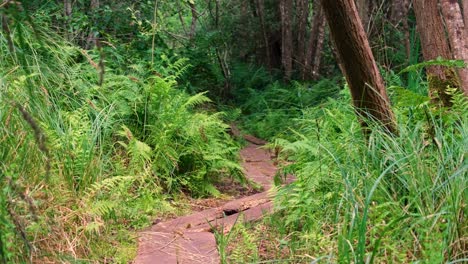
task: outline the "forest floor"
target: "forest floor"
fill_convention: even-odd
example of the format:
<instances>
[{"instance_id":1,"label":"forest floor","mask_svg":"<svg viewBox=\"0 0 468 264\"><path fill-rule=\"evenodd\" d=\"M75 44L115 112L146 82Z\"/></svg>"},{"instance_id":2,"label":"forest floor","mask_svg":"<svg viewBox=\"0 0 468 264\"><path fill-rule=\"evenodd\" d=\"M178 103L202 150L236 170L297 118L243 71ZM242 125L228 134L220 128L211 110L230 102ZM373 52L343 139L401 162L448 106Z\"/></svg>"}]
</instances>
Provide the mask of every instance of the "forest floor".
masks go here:
<instances>
[{"instance_id":1,"label":"forest floor","mask_svg":"<svg viewBox=\"0 0 468 264\"><path fill-rule=\"evenodd\" d=\"M148 229L140 233L137 257L134 262L135 264L152 263L221 263L216 237L220 238L229 233L235 223L257 221L265 214L272 211L273 205L268 191L272 186L277 169L270 152L261 147L266 142L248 135L243 137L250 143L240 151L240 155L246 178L256 184L260 185L263 191L254 194L243 191L244 196L230 201L221 201L214 199L204 200L201 207L209 208L188 215L157 223ZM196 211L198 205L193 207Z\"/></svg>"}]
</instances>

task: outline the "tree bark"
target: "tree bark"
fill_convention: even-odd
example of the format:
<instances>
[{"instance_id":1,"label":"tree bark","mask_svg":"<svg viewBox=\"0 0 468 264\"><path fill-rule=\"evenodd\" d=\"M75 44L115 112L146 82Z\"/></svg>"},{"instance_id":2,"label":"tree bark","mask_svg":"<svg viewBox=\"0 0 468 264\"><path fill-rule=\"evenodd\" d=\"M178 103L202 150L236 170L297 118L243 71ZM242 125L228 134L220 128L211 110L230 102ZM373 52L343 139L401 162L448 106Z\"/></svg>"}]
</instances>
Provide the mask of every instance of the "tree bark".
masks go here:
<instances>
[{"instance_id":1,"label":"tree bark","mask_svg":"<svg viewBox=\"0 0 468 264\"><path fill-rule=\"evenodd\" d=\"M8 16L7 18L6 14L1 14L2 26L3 33L6 39L8 44L8 48L10 52L11 53L13 54L15 50L13 40L11 36L11 29L10 31Z\"/></svg>"},{"instance_id":2,"label":"tree bark","mask_svg":"<svg viewBox=\"0 0 468 264\"><path fill-rule=\"evenodd\" d=\"M465 33L468 37L468 1L464 0L466 1L462 1L463 14L465 27Z\"/></svg>"},{"instance_id":3,"label":"tree bark","mask_svg":"<svg viewBox=\"0 0 468 264\"><path fill-rule=\"evenodd\" d=\"M465 26L462 15L460 7L457 1L449 0L440 0L442 13L444 16L445 23L448 34L449 43L452 49L453 58L458 60L462 60L468 63L468 36L466 33ZM468 68L466 67L462 69L458 69L458 73L460 80L460 87L462 92L468 97Z\"/></svg>"},{"instance_id":4,"label":"tree bark","mask_svg":"<svg viewBox=\"0 0 468 264\"><path fill-rule=\"evenodd\" d=\"M86 41L86 49L90 49L96 46L96 38L97 32L94 32L92 28L91 28ZM91 12L95 12L95 10L99 8L100 4L99 0L91 0L90 6L90 10Z\"/></svg>"},{"instance_id":5,"label":"tree bark","mask_svg":"<svg viewBox=\"0 0 468 264\"><path fill-rule=\"evenodd\" d=\"M355 4L353 0L322 0L322 6L326 16L330 30L331 35L337 48L338 53L343 63L344 73L351 91L353 102L360 117L371 117L379 122L390 132L396 132L396 127L394 117L382 78L375 62L374 58ZM365 131L368 124L363 120L361 121Z\"/></svg>"},{"instance_id":6,"label":"tree bark","mask_svg":"<svg viewBox=\"0 0 468 264\"><path fill-rule=\"evenodd\" d=\"M313 23L310 32L306 53L304 60L304 67L302 73L302 79L305 80L315 79L317 77L317 73L313 73L318 71L319 67L320 66L315 63L320 62L321 58L324 37L325 27L325 17L319 0L315 0L313 6L314 10Z\"/></svg>"},{"instance_id":7,"label":"tree bark","mask_svg":"<svg viewBox=\"0 0 468 264\"><path fill-rule=\"evenodd\" d=\"M270 49L267 26L266 27L265 18L265 14L264 10L265 10L264 4L264 0L256 0L255 3L256 9L260 22L262 33L264 45L265 46L266 62L267 67L270 71L272 68L271 57L270 53Z\"/></svg>"},{"instance_id":8,"label":"tree bark","mask_svg":"<svg viewBox=\"0 0 468 264\"><path fill-rule=\"evenodd\" d=\"M362 22L365 32L368 32L369 26L369 4L368 0L356 0L356 4L359 16Z\"/></svg>"},{"instance_id":9,"label":"tree bark","mask_svg":"<svg viewBox=\"0 0 468 264\"><path fill-rule=\"evenodd\" d=\"M448 43L446 39L445 31L442 19L438 9L438 0L414 0L414 10L416 17L418 31L420 36L423 56L426 61L437 59L439 57L446 59L452 59L452 57ZM453 70L446 67L438 66L431 66L426 69L427 78L429 83L429 94L432 100L436 103L442 103L442 105L449 106L451 105L451 98L445 93L447 86L458 87L457 82L456 74Z\"/></svg>"},{"instance_id":10,"label":"tree bark","mask_svg":"<svg viewBox=\"0 0 468 264\"><path fill-rule=\"evenodd\" d=\"M72 0L64 0L64 9L65 15L67 18L71 16L72 12Z\"/></svg>"},{"instance_id":11,"label":"tree bark","mask_svg":"<svg viewBox=\"0 0 468 264\"><path fill-rule=\"evenodd\" d=\"M322 52L324 44L325 36L325 17L323 17L321 26L318 32L318 34L315 51L314 51L312 67L311 71L311 75L313 80L317 80L319 78L320 74L320 69L322 56Z\"/></svg>"},{"instance_id":12,"label":"tree bark","mask_svg":"<svg viewBox=\"0 0 468 264\"><path fill-rule=\"evenodd\" d=\"M196 9L196 7L194 3L190 1L188 1L189 6L191 10L192 19L190 28L189 39L191 40L193 39L195 35L197 22L198 18L198 13ZM218 15L216 15L216 27L218 23ZM219 10L218 9L218 3L216 0L216 10ZM219 11L215 11L217 12Z\"/></svg>"},{"instance_id":13,"label":"tree bark","mask_svg":"<svg viewBox=\"0 0 468 264\"><path fill-rule=\"evenodd\" d=\"M282 35L282 46L281 51L282 57L281 59L284 72L284 76L285 80L290 80L292 76L292 65L293 61L292 57L293 51L292 21L293 0L280 0L281 25Z\"/></svg>"},{"instance_id":14,"label":"tree bark","mask_svg":"<svg viewBox=\"0 0 468 264\"><path fill-rule=\"evenodd\" d=\"M304 66L305 51L307 31L307 25L309 13L309 5L308 0L296 0L297 26L297 43L295 60L297 65L296 69L303 69L305 65Z\"/></svg>"},{"instance_id":15,"label":"tree bark","mask_svg":"<svg viewBox=\"0 0 468 264\"><path fill-rule=\"evenodd\" d=\"M401 23L401 29L402 29L405 36L405 45L406 55L409 60L410 56L411 49L410 42L410 36L408 20L408 16L410 4L410 0L393 0L391 10L390 20L397 28Z\"/></svg>"},{"instance_id":16,"label":"tree bark","mask_svg":"<svg viewBox=\"0 0 468 264\"><path fill-rule=\"evenodd\" d=\"M72 0L64 0L64 12L66 19L66 35L68 40L71 40L71 33L69 32L70 28L70 22L72 14Z\"/></svg>"},{"instance_id":17,"label":"tree bark","mask_svg":"<svg viewBox=\"0 0 468 264\"><path fill-rule=\"evenodd\" d=\"M180 1L176 1L177 8L179 20L181 23L182 28L184 32L184 35L188 35L188 32L186 24L184 20L184 16L181 4L180 5Z\"/></svg>"}]
</instances>

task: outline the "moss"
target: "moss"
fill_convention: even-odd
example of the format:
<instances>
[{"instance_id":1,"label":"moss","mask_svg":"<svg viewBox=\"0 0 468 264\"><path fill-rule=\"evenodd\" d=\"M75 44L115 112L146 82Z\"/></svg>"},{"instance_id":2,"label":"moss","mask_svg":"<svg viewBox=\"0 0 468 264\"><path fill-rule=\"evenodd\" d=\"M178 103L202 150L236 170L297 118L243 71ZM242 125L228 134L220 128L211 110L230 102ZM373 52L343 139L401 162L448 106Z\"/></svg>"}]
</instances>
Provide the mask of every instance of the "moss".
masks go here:
<instances>
[{"instance_id":1,"label":"moss","mask_svg":"<svg viewBox=\"0 0 468 264\"><path fill-rule=\"evenodd\" d=\"M459 79L454 69L448 68L444 70L443 79L439 76L432 74L428 74L429 92L430 97L432 102L445 106L450 107L452 103L451 102L451 96L446 93L447 87L457 87L457 88L461 87Z\"/></svg>"}]
</instances>

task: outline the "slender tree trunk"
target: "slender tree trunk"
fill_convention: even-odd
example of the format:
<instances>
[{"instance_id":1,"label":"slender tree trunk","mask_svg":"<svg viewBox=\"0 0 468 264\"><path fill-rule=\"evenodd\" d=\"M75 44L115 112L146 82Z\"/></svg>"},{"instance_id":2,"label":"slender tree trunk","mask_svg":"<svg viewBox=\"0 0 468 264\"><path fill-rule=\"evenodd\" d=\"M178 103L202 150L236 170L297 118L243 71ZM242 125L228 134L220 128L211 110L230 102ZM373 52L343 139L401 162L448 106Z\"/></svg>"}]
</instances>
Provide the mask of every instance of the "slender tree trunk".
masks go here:
<instances>
[{"instance_id":1,"label":"slender tree trunk","mask_svg":"<svg viewBox=\"0 0 468 264\"><path fill-rule=\"evenodd\" d=\"M260 22L265 50L266 58L266 62L265 62L269 70L273 69L272 68L270 49L267 26L266 27L265 18L265 14L264 10L265 10L264 4L264 0L256 0L255 3L256 9Z\"/></svg>"},{"instance_id":2,"label":"slender tree trunk","mask_svg":"<svg viewBox=\"0 0 468 264\"><path fill-rule=\"evenodd\" d=\"M308 0L296 0L297 24L297 43L295 61L296 61L297 69L303 69L305 65L304 64L305 51L307 31L307 25L309 13L309 5Z\"/></svg>"},{"instance_id":3,"label":"slender tree trunk","mask_svg":"<svg viewBox=\"0 0 468 264\"><path fill-rule=\"evenodd\" d=\"M359 16L362 22L365 32L368 32L369 26L369 1L367 0L356 0L356 4Z\"/></svg>"},{"instance_id":4,"label":"slender tree trunk","mask_svg":"<svg viewBox=\"0 0 468 264\"><path fill-rule=\"evenodd\" d=\"M72 13L72 0L64 0L64 13L67 20L66 23L66 35L68 40L71 40L71 33L69 32L70 28L70 24Z\"/></svg>"},{"instance_id":5,"label":"slender tree trunk","mask_svg":"<svg viewBox=\"0 0 468 264\"><path fill-rule=\"evenodd\" d=\"M184 17L182 6L181 7L180 1L176 1L177 8L178 12L178 16L181 23L181 25L185 35L188 35L188 32L187 27L185 22Z\"/></svg>"},{"instance_id":6,"label":"slender tree trunk","mask_svg":"<svg viewBox=\"0 0 468 264\"><path fill-rule=\"evenodd\" d=\"M405 37L405 43L406 55L409 60L410 56L411 49L410 42L410 36L408 20L408 15L410 4L410 0L393 0L392 6L391 9L391 20L394 25L398 27L401 23L401 29L403 30Z\"/></svg>"},{"instance_id":7,"label":"slender tree trunk","mask_svg":"<svg viewBox=\"0 0 468 264\"><path fill-rule=\"evenodd\" d=\"M227 48L223 49L219 46L215 48L217 59L224 77L224 88L220 92L220 96L226 99L230 99L232 97L231 84L231 73L230 68L228 62L228 53ZM220 0L214 0L215 6L215 12L213 17L215 24L215 29L219 31L220 14L220 10L221 6ZM211 14L211 8L209 5L210 12ZM198 18L198 12L197 15ZM211 5L211 0L210 3Z\"/></svg>"},{"instance_id":8,"label":"slender tree trunk","mask_svg":"<svg viewBox=\"0 0 468 264\"><path fill-rule=\"evenodd\" d=\"M426 61L437 59L438 57L442 57L444 59L452 59L452 57L448 43L446 39L445 31L441 15L440 15L438 7L438 0L414 0L414 10L416 17L418 31L420 36L423 56ZM451 106L450 98L445 92L447 86L458 87L457 82L456 74L453 70L446 67L438 66L431 66L426 69L427 76L429 84L429 94L432 100L437 103L441 103L446 106Z\"/></svg>"},{"instance_id":9,"label":"slender tree trunk","mask_svg":"<svg viewBox=\"0 0 468 264\"><path fill-rule=\"evenodd\" d=\"M302 72L302 79L305 80L314 79L314 68L317 72L318 67L315 65L317 61L321 61L321 55L322 51L325 28L325 16L319 0L315 0L313 6L314 10L313 23L311 28L305 56L304 61L304 68Z\"/></svg>"},{"instance_id":10,"label":"slender tree trunk","mask_svg":"<svg viewBox=\"0 0 468 264\"><path fill-rule=\"evenodd\" d=\"M189 39L193 39L195 35L197 22L198 20L198 13L194 2L188 1L189 6L190 6L192 18L190 30L189 37ZM216 0L216 9L218 9L218 4ZM216 15L216 19L219 19L218 18L218 15ZM216 27L218 23L217 21L217 20L216 21Z\"/></svg>"},{"instance_id":11,"label":"slender tree trunk","mask_svg":"<svg viewBox=\"0 0 468 264\"><path fill-rule=\"evenodd\" d=\"M3 33L6 39L8 44L8 48L10 52L11 53L13 54L15 50L13 40L11 36L11 29L10 31L8 16L7 18L6 14L1 14L2 23L2 27Z\"/></svg>"},{"instance_id":12,"label":"slender tree trunk","mask_svg":"<svg viewBox=\"0 0 468 264\"><path fill-rule=\"evenodd\" d=\"M389 132L396 132L395 120L385 88L384 83L376 64L374 58L355 4L353 0L322 0L322 6L326 15L331 35L337 48L338 53L343 63L344 73L351 91L353 102L359 115L364 117L369 116L380 122ZM362 120L362 124L366 132L367 123Z\"/></svg>"},{"instance_id":13,"label":"slender tree trunk","mask_svg":"<svg viewBox=\"0 0 468 264\"><path fill-rule=\"evenodd\" d=\"M462 15L460 7L457 1L449 0L440 0L442 13L444 16L445 24L447 29L449 42L452 49L452 52L454 59L462 60L468 63L468 36L466 33L465 26ZM467 67L458 70L458 74L460 79L461 91L468 97L468 68Z\"/></svg>"},{"instance_id":14,"label":"slender tree trunk","mask_svg":"<svg viewBox=\"0 0 468 264\"><path fill-rule=\"evenodd\" d=\"M96 46L96 36L97 32L94 32L91 28L86 41L86 49L90 49ZM99 0L91 0L90 7L90 12L95 12L95 10L99 8L100 4Z\"/></svg>"},{"instance_id":15,"label":"slender tree trunk","mask_svg":"<svg viewBox=\"0 0 468 264\"><path fill-rule=\"evenodd\" d=\"M322 52L324 44L325 36L325 17L323 17L322 21L322 25L319 30L318 33L317 41L316 46L313 57L313 61L312 65L311 74L313 80L317 80L319 78L320 74L320 69L322 56Z\"/></svg>"},{"instance_id":16,"label":"slender tree trunk","mask_svg":"<svg viewBox=\"0 0 468 264\"><path fill-rule=\"evenodd\" d=\"M65 15L66 17L70 17L72 14L72 0L64 0L64 9Z\"/></svg>"},{"instance_id":17,"label":"slender tree trunk","mask_svg":"<svg viewBox=\"0 0 468 264\"><path fill-rule=\"evenodd\" d=\"M290 80L292 76L292 66L293 60L292 56L293 52L293 47L292 24L292 18L293 4L293 0L280 0L281 25L282 35L282 46L281 50L282 56L282 64L284 72L284 77L286 80Z\"/></svg>"}]
</instances>

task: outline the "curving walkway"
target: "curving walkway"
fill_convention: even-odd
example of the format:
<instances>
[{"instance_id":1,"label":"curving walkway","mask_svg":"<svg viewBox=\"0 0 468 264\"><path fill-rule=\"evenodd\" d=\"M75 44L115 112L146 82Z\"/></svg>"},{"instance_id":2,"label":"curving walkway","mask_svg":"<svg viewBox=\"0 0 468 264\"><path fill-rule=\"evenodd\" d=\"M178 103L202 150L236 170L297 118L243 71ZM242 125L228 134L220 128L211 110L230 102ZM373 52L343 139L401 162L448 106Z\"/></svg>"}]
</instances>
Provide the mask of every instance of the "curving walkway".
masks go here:
<instances>
[{"instance_id":1,"label":"curving walkway","mask_svg":"<svg viewBox=\"0 0 468 264\"><path fill-rule=\"evenodd\" d=\"M154 225L151 229L140 233L138 251L134 264L155 264L159 263L170 264L180 264L184 263L191 264L204 263L202 264L220 263L215 237L211 230L222 228L224 233L229 232L236 222L243 221L254 221L260 219L266 213L271 211L273 206L267 191L228 202L222 206L198 212ZM272 160L269 152L260 148L263 141L250 136L244 136L251 143L241 151L242 164L247 178L259 184L266 190L270 189L273 183L273 178L276 173L277 169Z\"/></svg>"}]
</instances>

